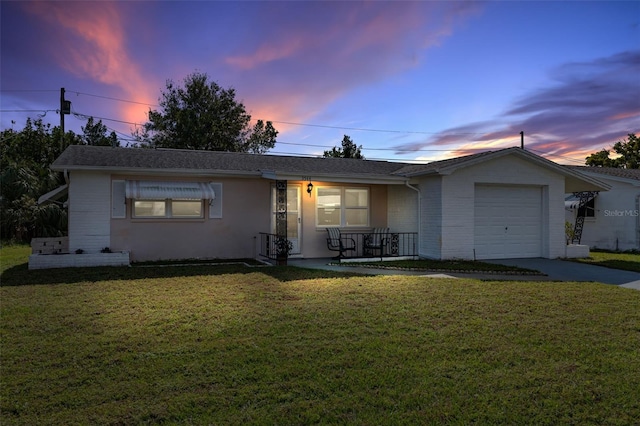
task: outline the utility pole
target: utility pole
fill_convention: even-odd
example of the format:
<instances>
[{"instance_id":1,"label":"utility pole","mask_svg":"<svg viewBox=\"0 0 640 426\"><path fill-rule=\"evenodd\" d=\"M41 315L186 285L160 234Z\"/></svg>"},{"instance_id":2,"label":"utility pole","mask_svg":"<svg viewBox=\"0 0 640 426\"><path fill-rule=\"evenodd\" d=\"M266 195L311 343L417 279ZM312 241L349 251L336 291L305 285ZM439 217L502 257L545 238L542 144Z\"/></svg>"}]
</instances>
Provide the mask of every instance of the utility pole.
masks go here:
<instances>
[{"instance_id":1,"label":"utility pole","mask_svg":"<svg viewBox=\"0 0 640 426\"><path fill-rule=\"evenodd\" d=\"M522 131L520 132L521 138L521 149L524 149L524 131Z\"/></svg>"},{"instance_id":2,"label":"utility pole","mask_svg":"<svg viewBox=\"0 0 640 426\"><path fill-rule=\"evenodd\" d=\"M60 145L61 153L64 148L64 139L65 131L64 116L70 114L71 105L70 101L65 100L65 89L61 87L60 98L60 118L61 138Z\"/></svg>"}]
</instances>

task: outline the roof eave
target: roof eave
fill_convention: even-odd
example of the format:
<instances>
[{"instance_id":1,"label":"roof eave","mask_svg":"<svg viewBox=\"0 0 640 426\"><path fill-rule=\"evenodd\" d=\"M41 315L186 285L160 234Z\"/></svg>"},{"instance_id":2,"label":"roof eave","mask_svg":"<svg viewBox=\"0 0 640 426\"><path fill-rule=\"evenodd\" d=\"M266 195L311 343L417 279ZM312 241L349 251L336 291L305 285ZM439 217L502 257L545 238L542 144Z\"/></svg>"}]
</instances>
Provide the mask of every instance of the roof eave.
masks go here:
<instances>
[{"instance_id":1,"label":"roof eave","mask_svg":"<svg viewBox=\"0 0 640 426\"><path fill-rule=\"evenodd\" d=\"M275 180L300 181L316 181L342 183L382 184L395 184L402 185L407 179L401 176L379 175L345 174L314 173L310 172L305 174L271 171L266 171L262 173L262 177L266 179Z\"/></svg>"},{"instance_id":2,"label":"roof eave","mask_svg":"<svg viewBox=\"0 0 640 426\"><path fill-rule=\"evenodd\" d=\"M232 171L209 169L182 169L154 168L120 167L98 166L80 166L52 165L51 169L55 171L81 171L108 172L121 174L144 175L142 174L167 175L189 175L193 176L197 175L216 176L257 177L261 177L261 172L257 171Z\"/></svg>"},{"instance_id":3,"label":"roof eave","mask_svg":"<svg viewBox=\"0 0 640 426\"><path fill-rule=\"evenodd\" d=\"M624 177L605 174L595 172L578 170L582 174L592 176L596 179L600 180L601 179L627 183L633 186L640 187L640 180L629 178Z\"/></svg>"}]
</instances>

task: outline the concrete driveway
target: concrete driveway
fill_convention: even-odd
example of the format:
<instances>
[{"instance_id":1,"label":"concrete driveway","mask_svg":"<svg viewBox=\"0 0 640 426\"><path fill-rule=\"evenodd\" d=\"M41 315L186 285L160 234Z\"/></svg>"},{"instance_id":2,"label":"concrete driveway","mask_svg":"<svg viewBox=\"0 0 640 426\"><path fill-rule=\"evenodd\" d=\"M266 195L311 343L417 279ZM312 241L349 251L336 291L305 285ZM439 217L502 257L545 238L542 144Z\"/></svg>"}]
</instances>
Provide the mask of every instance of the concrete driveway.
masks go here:
<instances>
[{"instance_id":1,"label":"concrete driveway","mask_svg":"<svg viewBox=\"0 0 640 426\"><path fill-rule=\"evenodd\" d=\"M593 281L640 290L640 273L613 269L581 263L552 259L535 258L531 259L517 259L483 260L485 262L516 266L539 271L547 276L486 274L478 273L437 273L433 272L364 268L356 265L351 266L347 263L340 266L328 264L335 261L328 258L320 259L300 259L290 258L288 264L292 266L296 266L314 269L320 269L376 275L416 275L433 278L465 278L489 280L560 281Z\"/></svg>"},{"instance_id":2,"label":"concrete driveway","mask_svg":"<svg viewBox=\"0 0 640 426\"><path fill-rule=\"evenodd\" d=\"M547 275L550 280L565 281L592 281L632 288L640 290L640 273L614 269L581 263L554 259L533 258L529 259L513 259L485 260L485 262L514 266L537 270Z\"/></svg>"}]
</instances>

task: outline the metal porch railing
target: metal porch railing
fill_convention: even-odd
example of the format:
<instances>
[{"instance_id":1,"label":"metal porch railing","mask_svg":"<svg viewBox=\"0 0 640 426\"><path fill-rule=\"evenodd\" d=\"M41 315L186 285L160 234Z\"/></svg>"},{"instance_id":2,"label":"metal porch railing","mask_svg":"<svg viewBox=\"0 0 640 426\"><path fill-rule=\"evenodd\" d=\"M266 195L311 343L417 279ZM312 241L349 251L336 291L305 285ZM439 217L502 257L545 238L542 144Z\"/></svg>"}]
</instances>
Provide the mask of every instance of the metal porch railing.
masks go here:
<instances>
[{"instance_id":1,"label":"metal porch railing","mask_svg":"<svg viewBox=\"0 0 640 426\"><path fill-rule=\"evenodd\" d=\"M364 258L397 257L417 257L417 232L390 232L387 234L387 243L384 247L380 256L380 251L373 252L366 250L365 237L372 233L369 231L362 231L358 232L342 232L341 235L343 239L353 239L355 242L355 250L344 253L344 258ZM259 255L271 260L278 260L278 244L279 238L277 235L269 233L260 233L260 238Z\"/></svg>"},{"instance_id":2,"label":"metal porch railing","mask_svg":"<svg viewBox=\"0 0 640 426\"><path fill-rule=\"evenodd\" d=\"M260 233L260 242L259 255L263 257L267 258L271 260L275 260L282 259L283 255L279 257L279 251L278 249L280 245L278 243L281 237L279 237L275 234L267 233ZM284 259L288 258L285 254Z\"/></svg>"},{"instance_id":3,"label":"metal porch railing","mask_svg":"<svg viewBox=\"0 0 640 426\"><path fill-rule=\"evenodd\" d=\"M366 237L372 233L368 231L362 231L358 232L341 232L342 238L355 240L355 250L346 252L345 251L344 258L359 258L392 257L417 257L417 232L389 232L386 236L387 242L381 251L371 251L366 249Z\"/></svg>"}]
</instances>

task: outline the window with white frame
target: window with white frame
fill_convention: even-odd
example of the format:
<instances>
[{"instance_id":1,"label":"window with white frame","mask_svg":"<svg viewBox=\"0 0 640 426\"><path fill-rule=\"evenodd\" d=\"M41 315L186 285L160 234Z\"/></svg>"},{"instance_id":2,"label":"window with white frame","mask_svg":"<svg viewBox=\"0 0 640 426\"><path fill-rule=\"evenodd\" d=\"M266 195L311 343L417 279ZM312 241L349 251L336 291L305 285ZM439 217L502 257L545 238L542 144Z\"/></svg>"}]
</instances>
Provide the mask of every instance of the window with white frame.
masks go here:
<instances>
[{"instance_id":1,"label":"window with white frame","mask_svg":"<svg viewBox=\"0 0 640 426\"><path fill-rule=\"evenodd\" d=\"M133 218L203 218L203 200L176 200L168 199L166 200L133 200Z\"/></svg>"},{"instance_id":2,"label":"window with white frame","mask_svg":"<svg viewBox=\"0 0 640 426\"><path fill-rule=\"evenodd\" d=\"M369 188L322 187L318 187L316 195L316 225L320 227L365 227L369 225Z\"/></svg>"},{"instance_id":3,"label":"window with white frame","mask_svg":"<svg viewBox=\"0 0 640 426\"><path fill-rule=\"evenodd\" d=\"M133 218L160 218L199 219L204 218L205 208L205 201L209 206L209 218L222 218L222 184L210 182L193 182L189 181L181 182L177 181L173 182L144 180L127 180L125 181L114 181L113 188L112 217L125 217L124 212L117 208L123 198L131 199L131 213Z\"/></svg>"}]
</instances>

